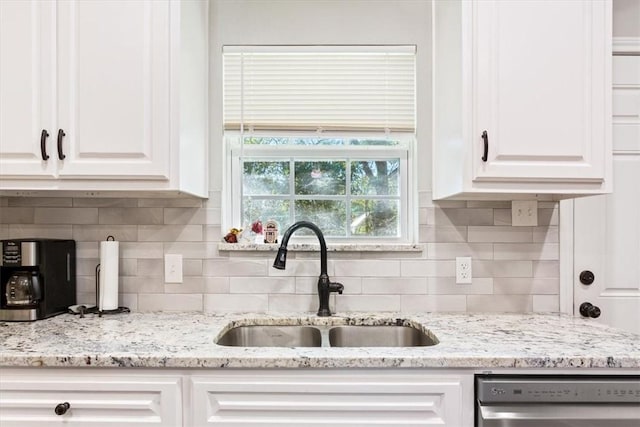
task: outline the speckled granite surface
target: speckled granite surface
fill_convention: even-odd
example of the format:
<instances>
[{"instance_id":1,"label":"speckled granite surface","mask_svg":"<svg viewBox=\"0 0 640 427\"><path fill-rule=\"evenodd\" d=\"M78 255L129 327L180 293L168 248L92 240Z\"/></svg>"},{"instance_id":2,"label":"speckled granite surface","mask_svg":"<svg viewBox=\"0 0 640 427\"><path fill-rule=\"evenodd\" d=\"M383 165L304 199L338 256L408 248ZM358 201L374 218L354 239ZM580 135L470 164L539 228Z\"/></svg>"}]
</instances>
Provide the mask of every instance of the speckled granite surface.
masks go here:
<instances>
[{"instance_id":1,"label":"speckled granite surface","mask_svg":"<svg viewBox=\"0 0 640 427\"><path fill-rule=\"evenodd\" d=\"M640 368L640 336L609 328L589 320L554 314L456 314L428 313L417 316L356 314L323 318L308 314L269 315L261 314L213 315L198 313L134 313L100 318L91 315L83 319L68 314L32 323L16 323L0 322L0 366L96 367L251 368L301 368L393 367L458 368ZM380 324L403 318L405 323L427 329L441 341L435 346L408 348L253 348L223 347L214 343L215 338L233 324L315 324L319 325Z\"/></svg>"},{"instance_id":2,"label":"speckled granite surface","mask_svg":"<svg viewBox=\"0 0 640 427\"><path fill-rule=\"evenodd\" d=\"M382 244L370 243L357 243L353 244L345 243L335 243L331 242L326 244L328 252L383 252L387 251L400 252L422 252L425 248L426 244L402 244L386 243ZM226 243L220 242L218 245L218 250L223 251L246 251L269 252L276 252L280 246L279 243L273 244L235 243ZM320 250L318 243L289 243L287 247L288 251L293 252L316 252Z\"/></svg>"}]
</instances>

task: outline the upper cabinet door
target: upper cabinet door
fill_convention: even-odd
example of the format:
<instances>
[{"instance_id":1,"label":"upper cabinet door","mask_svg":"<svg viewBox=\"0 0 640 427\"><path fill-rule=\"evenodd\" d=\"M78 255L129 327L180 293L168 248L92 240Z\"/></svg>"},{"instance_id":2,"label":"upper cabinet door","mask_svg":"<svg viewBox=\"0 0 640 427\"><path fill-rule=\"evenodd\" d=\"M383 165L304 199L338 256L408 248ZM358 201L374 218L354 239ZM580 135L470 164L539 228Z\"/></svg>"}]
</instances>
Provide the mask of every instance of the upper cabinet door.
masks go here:
<instances>
[{"instance_id":1,"label":"upper cabinet door","mask_svg":"<svg viewBox=\"0 0 640 427\"><path fill-rule=\"evenodd\" d=\"M586 1L564 0L546 1L533 0L529 1L479 1L473 3L472 21L474 77L472 85L474 93L472 126L473 156L473 182L524 181L582 183L599 183L605 179L605 166L611 155L611 102L606 89L611 87L610 19L610 4L601 0ZM481 134L487 131L488 149L486 162L482 160L485 144Z\"/></svg>"},{"instance_id":2,"label":"upper cabinet door","mask_svg":"<svg viewBox=\"0 0 640 427\"><path fill-rule=\"evenodd\" d=\"M41 178L50 177L55 174L56 165L51 137L54 130L53 82L55 77L55 61L53 57L55 38L53 20L54 3L46 1L1 0L0 5L0 176L4 178L17 177ZM43 129L46 137L41 141Z\"/></svg>"},{"instance_id":3,"label":"upper cabinet door","mask_svg":"<svg viewBox=\"0 0 640 427\"><path fill-rule=\"evenodd\" d=\"M52 134L60 153L59 174L61 178L120 178L169 179L170 134L170 86L169 82L170 62L170 34L169 13L170 1L130 0L124 1L102 0L82 1L68 0L57 3L58 63L58 127Z\"/></svg>"}]
</instances>

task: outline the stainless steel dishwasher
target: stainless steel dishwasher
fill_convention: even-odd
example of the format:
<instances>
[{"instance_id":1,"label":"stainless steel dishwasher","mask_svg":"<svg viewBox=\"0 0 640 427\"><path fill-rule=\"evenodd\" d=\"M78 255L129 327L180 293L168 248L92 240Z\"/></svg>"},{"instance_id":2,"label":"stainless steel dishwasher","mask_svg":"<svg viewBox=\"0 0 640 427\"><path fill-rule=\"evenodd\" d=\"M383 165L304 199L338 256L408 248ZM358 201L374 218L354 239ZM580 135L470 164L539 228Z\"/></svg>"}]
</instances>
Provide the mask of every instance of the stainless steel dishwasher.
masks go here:
<instances>
[{"instance_id":1,"label":"stainless steel dishwasher","mask_svg":"<svg viewBox=\"0 0 640 427\"><path fill-rule=\"evenodd\" d=\"M590 375L576 376L522 375L476 375L475 388L475 426L480 427L573 427L636 427L640 426L640 376Z\"/></svg>"}]
</instances>

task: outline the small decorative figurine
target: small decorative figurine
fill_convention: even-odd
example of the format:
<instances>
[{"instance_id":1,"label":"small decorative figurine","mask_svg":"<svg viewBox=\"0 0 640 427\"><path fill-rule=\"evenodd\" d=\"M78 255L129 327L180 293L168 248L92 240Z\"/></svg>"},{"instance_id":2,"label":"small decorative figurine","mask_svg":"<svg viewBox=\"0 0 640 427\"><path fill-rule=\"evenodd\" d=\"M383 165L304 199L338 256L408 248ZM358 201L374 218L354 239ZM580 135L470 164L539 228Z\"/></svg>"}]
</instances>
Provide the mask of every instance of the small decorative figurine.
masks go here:
<instances>
[{"instance_id":1,"label":"small decorative figurine","mask_svg":"<svg viewBox=\"0 0 640 427\"><path fill-rule=\"evenodd\" d=\"M251 240L250 238L251 243L260 244L264 240L263 231L263 226L262 221L258 219L251 224Z\"/></svg>"},{"instance_id":2,"label":"small decorative figurine","mask_svg":"<svg viewBox=\"0 0 640 427\"><path fill-rule=\"evenodd\" d=\"M264 243L277 243L278 229L278 225L276 221L272 220L268 220L264 226Z\"/></svg>"},{"instance_id":3,"label":"small decorative figurine","mask_svg":"<svg viewBox=\"0 0 640 427\"><path fill-rule=\"evenodd\" d=\"M242 233L242 229L234 228L233 228L229 230L229 231L223 238L225 242L230 243L237 243L239 237Z\"/></svg>"},{"instance_id":4,"label":"small decorative figurine","mask_svg":"<svg viewBox=\"0 0 640 427\"><path fill-rule=\"evenodd\" d=\"M259 220L255 220L257 221L253 222L251 228L252 232L253 232L257 234L262 234L263 232L263 226L261 221Z\"/></svg>"}]
</instances>

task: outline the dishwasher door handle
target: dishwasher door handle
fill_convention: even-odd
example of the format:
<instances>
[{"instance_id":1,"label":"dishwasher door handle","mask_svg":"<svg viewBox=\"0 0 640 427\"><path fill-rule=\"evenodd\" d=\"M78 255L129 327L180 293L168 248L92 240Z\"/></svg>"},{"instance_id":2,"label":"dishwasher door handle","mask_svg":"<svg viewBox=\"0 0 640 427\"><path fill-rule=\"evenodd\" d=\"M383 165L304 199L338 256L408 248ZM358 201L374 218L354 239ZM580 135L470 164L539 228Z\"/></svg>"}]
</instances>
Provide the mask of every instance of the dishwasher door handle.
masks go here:
<instances>
[{"instance_id":1,"label":"dishwasher door handle","mask_svg":"<svg viewBox=\"0 0 640 427\"><path fill-rule=\"evenodd\" d=\"M616 421L616 426L625 427L637 427L640 422L640 404L602 404L505 404L485 406L480 405L478 415L480 426L485 427L505 427L532 426L531 421L535 420L548 422L551 426L553 421L563 420L563 426L584 426L585 421L598 420L599 426L608 421Z\"/></svg>"}]
</instances>

